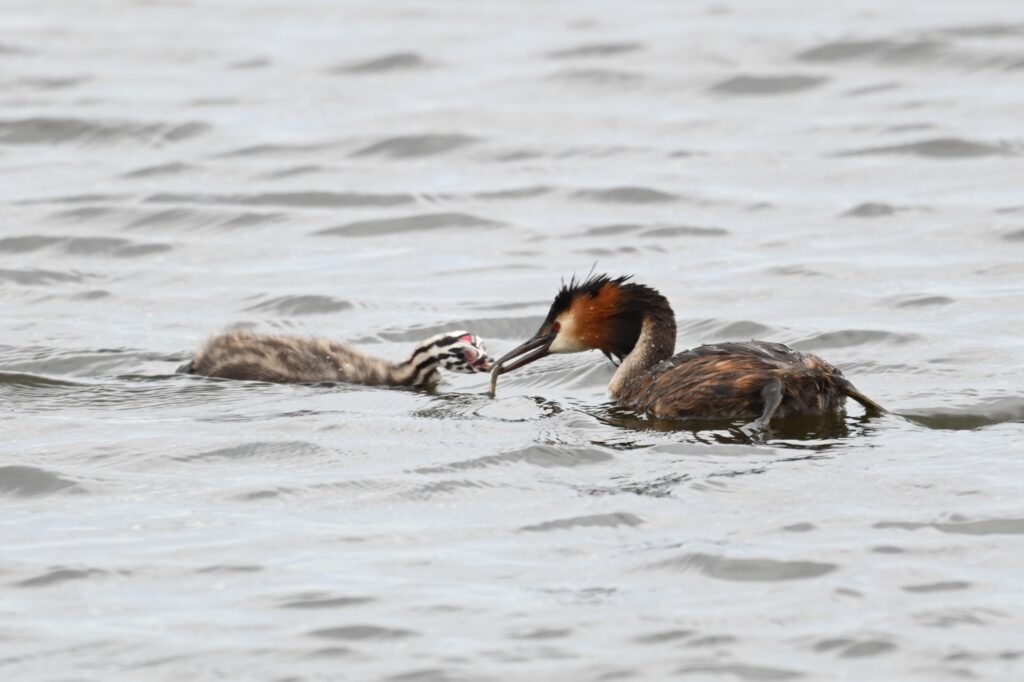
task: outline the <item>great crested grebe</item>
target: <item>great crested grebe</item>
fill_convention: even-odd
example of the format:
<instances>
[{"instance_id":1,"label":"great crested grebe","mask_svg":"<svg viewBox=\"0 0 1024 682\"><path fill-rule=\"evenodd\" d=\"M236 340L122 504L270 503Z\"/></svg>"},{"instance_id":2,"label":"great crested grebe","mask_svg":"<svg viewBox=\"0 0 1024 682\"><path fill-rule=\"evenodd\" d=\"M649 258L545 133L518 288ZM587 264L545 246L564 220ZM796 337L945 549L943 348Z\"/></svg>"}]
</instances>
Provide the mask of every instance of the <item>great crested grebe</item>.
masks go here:
<instances>
[{"instance_id":1,"label":"great crested grebe","mask_svg":"<svg viewBox=\"0 0 1024 682\"><path fill-rule=\"evenodd\" d=\"M281 383L342 382L369 385L432 387L438 383L440 368L463 373L486 372L493 364L481 340L469 332L460 330L440 334L421 342L406 361L395 363L373 357L347 345L327 339L274 335L260 335L245 331L232 331L212 338L198 351L192 360L179 368L178 372L223 378Z\"/></svg>"},{"instance_id":2,"label":"great crested grebe","mask_svg":"<svg viewBox=\"0 0 1024 682\"><path fill-rule=\"evenodd\" d=\"M837 412L849 396L873 413L885 410L855 389L839 370L813 354L799 352L782 344L754 340L705 345L673 355L676 338L676 318L666 298L653 288L628 281L630 276L614 278L599 274L579 283L573 279L561 288L537 334L499 359L491 371L491 394L495 392L497 377L553 353L569 353L596 349L620 363L608 387L618 405L663 418L727 419L754 419L753 428L765 428L772 418L794 414L821 415Z\"/></svg>"}]
</instances>

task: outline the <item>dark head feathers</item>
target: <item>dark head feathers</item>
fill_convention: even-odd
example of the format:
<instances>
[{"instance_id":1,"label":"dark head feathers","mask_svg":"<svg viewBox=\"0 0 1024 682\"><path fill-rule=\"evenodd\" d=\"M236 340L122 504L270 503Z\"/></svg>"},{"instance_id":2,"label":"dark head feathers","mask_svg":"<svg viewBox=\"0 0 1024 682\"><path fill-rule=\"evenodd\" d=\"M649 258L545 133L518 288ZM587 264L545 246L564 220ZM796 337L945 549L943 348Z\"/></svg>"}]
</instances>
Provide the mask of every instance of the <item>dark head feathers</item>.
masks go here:
<instances>
[{"instance_id":1,"label":"dark head feathers","mask_svg":"<svg viewBox=\"0 0 1024 682\"><path fill-rule=\"evenodd\" d=\"M566 311L577 297L584 295L593 298L597 296L603 286L610 284L620 286L632 278L632 274L613 278L606 274L590 275L587 279L578 281L574 275L567 284L562 280L562 285L553 302L547 318L546 323L553 322L557 316Z\"/></svg>"},{"instance_id":2,"label":"dark head feathers","mask_svg":"<svg viewBox=\"0 0 1024 682\"><path fill-rule=\"evenodd\" d=\"M671 336L671 346L675 340L675 318L667 300L656 290L645 285L630 282L631 276L610 277L606 274L590 275L584 280L578 282L574 276L567 284L563 281L539 333L550 333L557 318L572 307L575 302L585 297L595 300L596 306L586 306L582 309L587 311L581 322L590 332L588 343L604 352L610 357L624 358L632 350L639 337L645 317L651 315L656 317L660 327L666 329ZM613 295L607 291L608 286L616 291Z\"/></svg>"}]
</instances>

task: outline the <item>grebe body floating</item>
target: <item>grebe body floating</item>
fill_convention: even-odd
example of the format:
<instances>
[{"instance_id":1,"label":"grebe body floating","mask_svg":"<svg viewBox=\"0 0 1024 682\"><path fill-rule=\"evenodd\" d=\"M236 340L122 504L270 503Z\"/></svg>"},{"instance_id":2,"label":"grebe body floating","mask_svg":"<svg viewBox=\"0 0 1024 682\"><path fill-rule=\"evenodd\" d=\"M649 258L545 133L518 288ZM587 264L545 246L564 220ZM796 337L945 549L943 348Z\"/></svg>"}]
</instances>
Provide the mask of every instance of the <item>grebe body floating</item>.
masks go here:
<instances>
[{"instance_id":1,"label":"grebe body floating","mask_svg":"<svg viewBox=\"0 0 1024 682\"><path fill-rule=\"evenodd\" d=\"M800 352L784 345L762 341L734 342L705 345L673 355L677 331L674 312L665 297L653 288L628 281L630 277L598 275L581 282L572 280L561 288L537 334L499 359L491 370L491 395L495 394L497 377L551 354L599 350L619 365L608 387L614 400L621 406L662 418L719 419L755 419L753 426L763 429L774 416L831 414L842 408L848 396L859 402L871 413L884 412L883 408L856 390L838 369L813 354Z\"/></svg>"},{"instance_id":2,"label":"grebe body floating","mask_svg":"<svg viewBox=\"0 0 1024 682\"><path fill-rule=\"evenodd\" d=\"M179 368L179 372L223 378L280 383L341 382L368 385L431 387L438 383L440 369L463 373L485 372L490 369L492 362L481 339L466 331L459 330L440 334L421 342L405 362L395 363L368 355L348 345L327 339L277 335L262 335L244 331L233 331L212 338L200 349L192 360Z\"/></svg>"}]
</instances>

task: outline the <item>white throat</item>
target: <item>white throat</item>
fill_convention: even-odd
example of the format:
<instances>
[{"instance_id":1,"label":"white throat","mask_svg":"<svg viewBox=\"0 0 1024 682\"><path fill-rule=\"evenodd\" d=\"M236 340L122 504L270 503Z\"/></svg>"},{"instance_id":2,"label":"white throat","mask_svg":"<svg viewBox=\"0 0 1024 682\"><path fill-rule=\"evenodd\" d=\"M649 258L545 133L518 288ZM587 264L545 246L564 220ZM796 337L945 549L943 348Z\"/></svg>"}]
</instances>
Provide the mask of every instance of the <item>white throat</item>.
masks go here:
<instances>
[{"instance_id":1,"label":"white throat","mask_svg":"<svg viewBox=\"0 0 1024 682\"><path fill-rule=\"evenodd\" d=\"M669 356L674 349L662 349L655 347L653 325L649 317L645 317L638 339L633 349L623 360L609 383L609 390L613 397L617 397L627 382L653 365L652 358Z\"/></svg>"}]
</instances>

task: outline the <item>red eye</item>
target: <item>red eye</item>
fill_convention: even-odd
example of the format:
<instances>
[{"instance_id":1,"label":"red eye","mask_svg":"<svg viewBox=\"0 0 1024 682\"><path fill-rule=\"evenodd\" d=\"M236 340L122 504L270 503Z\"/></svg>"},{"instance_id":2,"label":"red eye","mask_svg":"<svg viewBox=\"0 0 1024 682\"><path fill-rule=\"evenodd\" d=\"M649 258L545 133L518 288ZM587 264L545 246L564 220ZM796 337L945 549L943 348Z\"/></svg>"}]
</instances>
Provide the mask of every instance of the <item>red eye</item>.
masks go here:
<instances>
[{"instance_id":1,"label":"red eye","mask_svg":"<svg viewBox=\"0 0 1024 682\"><path fill-rule=\"evenodd\" d=\"M555 332L559 332L561 327L560 323L561 322L555 321L553 325L553 328Z\"/></svg>"}]
</instances>

